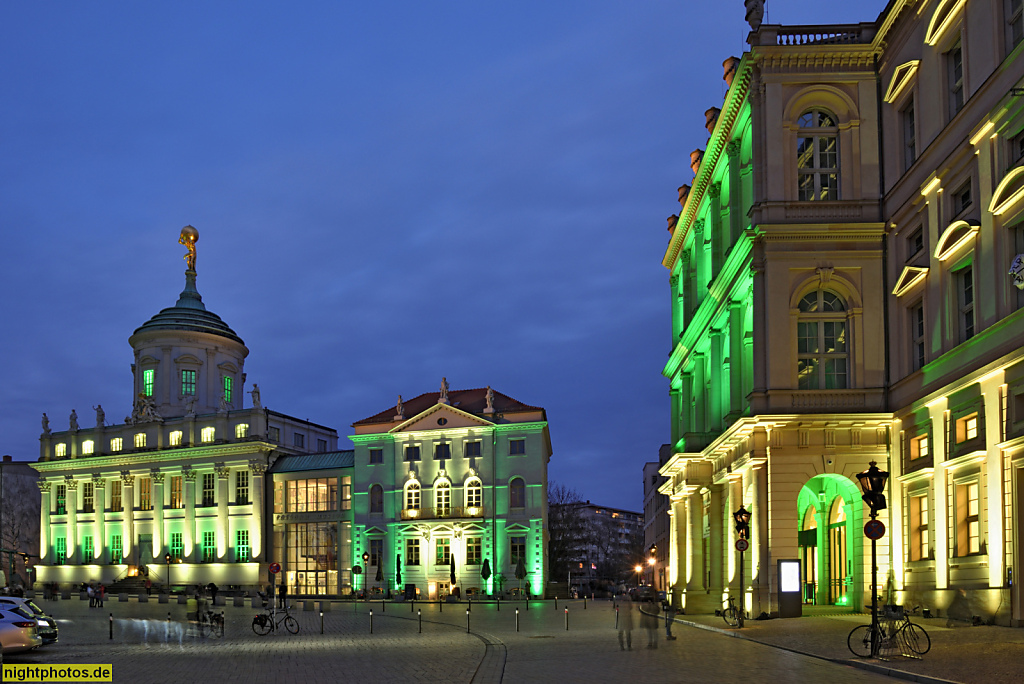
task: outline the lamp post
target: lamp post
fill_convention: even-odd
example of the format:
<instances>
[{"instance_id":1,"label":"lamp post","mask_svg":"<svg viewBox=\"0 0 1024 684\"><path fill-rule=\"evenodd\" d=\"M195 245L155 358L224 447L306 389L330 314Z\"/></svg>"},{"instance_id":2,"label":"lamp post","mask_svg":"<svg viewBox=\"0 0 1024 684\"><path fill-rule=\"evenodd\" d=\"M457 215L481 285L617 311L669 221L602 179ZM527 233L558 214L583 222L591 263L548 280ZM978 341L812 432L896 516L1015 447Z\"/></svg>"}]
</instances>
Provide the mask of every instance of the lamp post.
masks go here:
<instances>
[{"instance_id":1,"label":"lamp post","mask_svg":"<svg viewBox=\"0 0 1024 684\"><path fill-rule=\"evenodd\" d=\"M364 594L367 601L369 598L367 588L368 590L368 562L370 558L370 555L367 551L362 554L364 573Z\"/></svg>"},{"instance_id":2,"label":"lamp post","mask_svg":"<svg viewBox=\"0 0 1024 684\"><path fill-rule=\"evenodd\" d=\"M654 577L655 579L654 567L656 564L656 555L655 557L656 547L653 545L650 551L650 555L647 561L651 571L651 580L650 582L651 586L655 586Z\"/></svg>"},{"instance_id":3,"label":"lamp post","mask_svg":"<svg viewBox=\"0 0 1024 684\"><path fill-rule=\"evenodd\" d=\"M637 585L639 588L640 584L640 572L643 570L642 565L638 564L634 567L634 568L637 578Z\"/></svg>"},{"instance_id":4,"label":"lamp post","mask_svg":"<svg viewBox=\"0 0 1024 684\"><path fill-rule=\"evenodd\" d=\"M864 533L871 541L871 560L872 570L871 593L872 616L871 631L871 657L877 657L879 648L879 627L877 609L877 542L885 533L884 523L876 519L878 511L886 509L886 502L884 492L889 473L878 468L875 461L871 461L867 470L857 474L863 493L862 498L870 508L870 520L865 524Z\"/></svg>"},{"instance_id":5,"label":"lamp post","mask_svg":"<svg viewBox=\"0 0 1024 684\"><path fill-rule=\"evenodd\" d=\"M168 590L168 595L172 594L171 593L171 585L169 573L169 569L171 560L171 556L169 553L165 553L166 573L166 579Z\"/></svg>"},{"instance_id":6,"label":"lamp post","mask_svg":"<svg viewBox=\"0 0 1024 684\"><path fill-rule=\"evenodd\" d=\"M739 628L743 628L745 612L744 559L744 553L749 545L749 524L751 513L741 504L740 508L733 514L735 522L735 528L738 536L736 547L739 552L739 581L740 601L738 617L738 624Z\"/></svg>"}]
</instances>

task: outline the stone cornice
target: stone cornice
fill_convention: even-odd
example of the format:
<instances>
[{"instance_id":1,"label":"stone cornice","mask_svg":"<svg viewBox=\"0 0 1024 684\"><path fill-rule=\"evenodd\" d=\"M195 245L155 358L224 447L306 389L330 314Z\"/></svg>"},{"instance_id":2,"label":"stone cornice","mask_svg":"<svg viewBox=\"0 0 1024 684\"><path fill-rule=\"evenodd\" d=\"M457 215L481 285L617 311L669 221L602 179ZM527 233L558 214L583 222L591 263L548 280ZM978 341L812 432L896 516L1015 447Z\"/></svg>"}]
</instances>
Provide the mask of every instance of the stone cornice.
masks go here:
<instances>
[{"instance_id":1,"label":"stone cornice","mask_svg":"<svg viewBox=\"0 0 1024 684\"><path fill-rule=\"evenodd\" d=\"M182 449L167 449L150 452L55 460L34 463L30 465L42 474L51 474L59 472L90 471L100 468L144 468L167 461L198 460L210 460L216 458L233 458L258 452L266 454L274 450L275 446L269 443L252 441L241 443L190 447Z\"/></svg>"}]
</instances>

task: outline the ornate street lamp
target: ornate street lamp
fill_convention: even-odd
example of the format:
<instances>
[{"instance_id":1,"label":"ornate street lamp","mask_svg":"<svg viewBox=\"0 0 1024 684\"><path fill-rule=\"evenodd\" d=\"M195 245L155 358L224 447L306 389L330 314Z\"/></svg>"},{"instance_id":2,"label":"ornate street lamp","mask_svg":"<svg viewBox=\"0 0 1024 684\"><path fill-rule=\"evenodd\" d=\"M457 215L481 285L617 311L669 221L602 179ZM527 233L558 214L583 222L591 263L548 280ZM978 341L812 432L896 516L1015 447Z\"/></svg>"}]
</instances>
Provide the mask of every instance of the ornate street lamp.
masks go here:
<instances>
[{"instance_id":1,"label":"ornate street lamp","mask_svg":"<svg viewBox=\"0 0 1024 684\"><path fill-rule=\"evenodd\" d=\"M867 470L857 474L863 493L862 498L870 508L870 520L865 524L864 533L871 541L871 559L872 571L871 594L872 615L871 638L871 657L877 657L879 648L879 628L877 608L877 542L885 533L884 523L876 519L878 511L886 509L885 489L889 473L878 468L875 461L871 461Z\"/></svg>"},{"instance_id":2,"label":"ornate street lamp","mask_svg":"<svg viewBox=\"0 0 1024 684\"><path fill-rule=\"evenodd\" d=\"M735 524L735 528L738 538L736 542L736 548L739 553L739 580L740 602L738 617L738 627L742 628L744 623L745 609L746 605L745 601L744 570L745 563L744 558L744 553L749 545L749 522L752 514L741 504L740 508L733 514Z\"/></svg>"}]
</instances>

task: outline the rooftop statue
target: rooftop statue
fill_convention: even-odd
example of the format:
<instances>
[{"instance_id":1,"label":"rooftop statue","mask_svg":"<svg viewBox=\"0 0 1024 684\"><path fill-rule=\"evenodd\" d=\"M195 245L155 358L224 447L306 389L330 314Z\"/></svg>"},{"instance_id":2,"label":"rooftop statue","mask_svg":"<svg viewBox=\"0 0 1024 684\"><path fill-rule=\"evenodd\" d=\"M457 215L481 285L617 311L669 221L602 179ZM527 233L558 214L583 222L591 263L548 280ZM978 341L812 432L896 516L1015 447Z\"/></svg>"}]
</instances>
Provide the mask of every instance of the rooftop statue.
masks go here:
<instances>
[{"instance_id":1,"label":"rooftop statue","mask_svg":"<svg viewBox=\"0 0 1024 684\"><path fill-rule=\"evenodd\" d=\"M48 435L51 431L50 429L49 420L47 414L44 412L42 415L42 430L44 435Z\"/></svg>"},{"instance_id":2,"label":"rooftop statue","mask_svg":"<svg viewBox=\"0 0 1024 684\"><path fill-rule=\"evenodd\" d=\"M96 413L96 426L101 427L105 426L105 413L100 404L93 407Z\"/></svg>"},{"instance_id":3,"label":"rooftop statue","mask_svg":"<svg viewBox=\"0 0 1024 684\"><path fill-rule=\"evenodd\" d=\"M73 432L79 430L78 420L76 411L73 408L69 417L69 430Z\"/></svg>"},{"instance_id":4,"label":"rooftop statue","mask_svg":"<svg viewBox=\"0 0 1024 684\"><path fill-rule=\"evenodd\" d=\"M186 246L188 252L184 257L187 263L187 269L191 271L195 271L196 253L196 243L199 238L198 230L190 225L186 225L182 230L179 239L179 244Z\"/></svg>"},{"instance_id":5,"label":"rooftop statue","mask_svg":"<svg viewBox=\"0 0 1024 684\"><path fill-rule=\"evenodd\" d=\"M259 389L258 384L254 383L250 394L252 398L252 405L254 409L258 409L262 408L260 393Z\"/></svg>"},{"instance_id":6,"label":"rooftop statue","mask_svg":"<svg viewBox=\"0 0 1024 684\"><path fill-rule=\"evenodd\" d=\"M449 386L445 377L443 377L440 392L438 403L447 404L449 403Z\"/></svg>"}]
</instances>

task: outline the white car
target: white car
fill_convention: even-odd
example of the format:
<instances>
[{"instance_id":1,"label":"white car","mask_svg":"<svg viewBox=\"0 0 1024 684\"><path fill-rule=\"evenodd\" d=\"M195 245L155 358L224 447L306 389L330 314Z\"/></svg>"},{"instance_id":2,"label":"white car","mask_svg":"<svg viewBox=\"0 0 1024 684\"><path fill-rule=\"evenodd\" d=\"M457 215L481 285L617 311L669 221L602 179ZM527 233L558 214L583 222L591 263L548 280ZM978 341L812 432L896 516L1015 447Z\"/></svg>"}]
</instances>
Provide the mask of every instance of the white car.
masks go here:
<instances>
[{"instance_id":1,"label":"white car","mask_svg":"<svg viewBox=\"0 0 1024 684\"><path fill-rule=\"evenodd\" d=\"M42 645L42 640L37 631L37 624L34 616L17 607L13 607L9 610L0 610L0 645L4 654L13 653L35 649Z\"/></svg>"},{"instance_id":2,"label":"white car","mask_svg":"<svg viewBox=\"0 0 1024 684\"><path fill-rule=\"evenodd\" d=\"M37 631L42 640L44 645L57 642L58 636L58 629L55 621L52 617L48 616L31 600L25 598L0 595L0 611L17 607L27 614L33 615L37 624Z\"/></svg>"}]
</instances>

